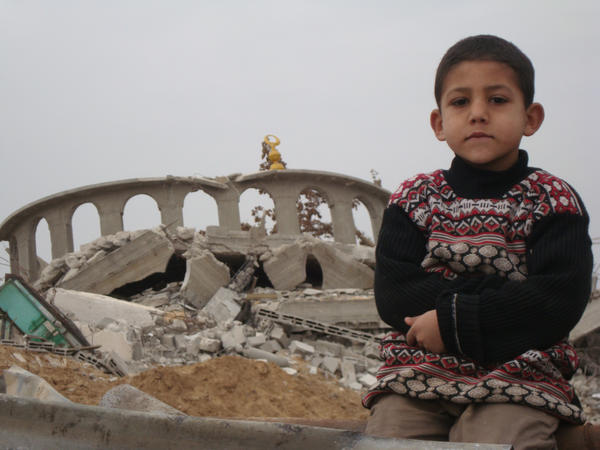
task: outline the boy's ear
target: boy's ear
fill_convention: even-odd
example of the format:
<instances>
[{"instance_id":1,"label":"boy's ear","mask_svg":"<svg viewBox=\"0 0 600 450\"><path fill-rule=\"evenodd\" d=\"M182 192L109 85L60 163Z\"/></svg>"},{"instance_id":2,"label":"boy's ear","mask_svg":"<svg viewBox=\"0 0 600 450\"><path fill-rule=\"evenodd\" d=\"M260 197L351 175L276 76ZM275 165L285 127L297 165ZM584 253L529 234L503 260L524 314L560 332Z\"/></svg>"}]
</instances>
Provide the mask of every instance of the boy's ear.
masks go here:
<instances>
[{"instance_id":1,"label":"boy's ear","mask_svg":"<svg viewBox=\"0 0 600 450\"><path fill-rule=\"evenodd\" d=\"M526 109L527 121L524 132L524 136L531 136L538 130L542 123L544 119L545 115L543 107L540 103L533 103Z\"/></svg>"},{"instance_id":2,"label":"boy's ear","mask_svg":"<svg viewBox=\"0 0 600 450\"><path fill-rule=\"evenodd\" d=\"M446 140L443 128L443 124L442 119L441 112L439 109L435 109L431 112L430 119L430 124L432 128L437 139L441 141L445 141Z\"/></svg>"}]
</instances>

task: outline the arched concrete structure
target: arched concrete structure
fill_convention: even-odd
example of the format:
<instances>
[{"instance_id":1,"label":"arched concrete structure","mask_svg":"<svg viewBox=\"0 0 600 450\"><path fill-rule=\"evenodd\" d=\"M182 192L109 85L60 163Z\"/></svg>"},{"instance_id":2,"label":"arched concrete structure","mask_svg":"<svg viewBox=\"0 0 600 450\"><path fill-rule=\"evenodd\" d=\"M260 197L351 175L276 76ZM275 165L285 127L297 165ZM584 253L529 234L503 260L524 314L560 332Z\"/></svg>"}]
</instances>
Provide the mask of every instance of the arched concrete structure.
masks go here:
<instances>
[{"instance_id":1,"label":"arched concrete structure","mask_svg":"<svg viewBox=\"0 0 600 450\"><path fill-rule=\"evenodd\" d=\"M45 218L49 225L53 259L73 251L72 217L76 208L83 203L92 202L98 210L101 234L108 235L123 230L123 209L128 199L139 194L145 194L153 198L159 206L162 223L172 229L183 224L183 205L185 197L189 192L202 190L215 199L218 210L219 229L225 232L240 230L239 198L241 192L249 188L262 189L269 193L274 202L280 238L293 240L300 234L296 209L296 202L301 192L308 188L315 188L323 194L330 207L335 241L342 244L355 244L352 210L352 199L359 198L369 210L373 235L377 235L390 192L374 184L357 178L328 172L301 170L281 170L214 178L176 177L133 179L91 185L58 193L31 203L16 211L0 224L0 240L9 241L11 260L11 271L30 280L35 280L39 273L35 244L35 228L40 218Z\"/></svg>"}]
</instances>

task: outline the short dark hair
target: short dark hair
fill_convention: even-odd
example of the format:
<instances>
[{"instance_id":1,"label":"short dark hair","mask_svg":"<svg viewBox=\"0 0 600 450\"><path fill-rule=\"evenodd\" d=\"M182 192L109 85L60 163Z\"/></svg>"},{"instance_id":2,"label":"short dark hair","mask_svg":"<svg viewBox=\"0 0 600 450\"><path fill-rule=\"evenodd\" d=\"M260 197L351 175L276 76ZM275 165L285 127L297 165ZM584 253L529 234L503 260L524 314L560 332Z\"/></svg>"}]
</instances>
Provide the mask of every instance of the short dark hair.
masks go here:
<instances>
[{"instance_id":1,"label":"short dark hair","mask_svg":"<svg viewBox=\"0 0 600 450\"><path fill-rule=\"evenodd\" d=\"M513 69L518 78L518 82L524 98L525 106L530 106L533 101L534 91L534 68L528 57L512 43L496 36L490 35L476 35L461 40L448 49L438 66L435 79L434 94L439 108L443 84L447 75L454 66L465 61L494 61L506 64Z\"/></svg>"}]
</instances>

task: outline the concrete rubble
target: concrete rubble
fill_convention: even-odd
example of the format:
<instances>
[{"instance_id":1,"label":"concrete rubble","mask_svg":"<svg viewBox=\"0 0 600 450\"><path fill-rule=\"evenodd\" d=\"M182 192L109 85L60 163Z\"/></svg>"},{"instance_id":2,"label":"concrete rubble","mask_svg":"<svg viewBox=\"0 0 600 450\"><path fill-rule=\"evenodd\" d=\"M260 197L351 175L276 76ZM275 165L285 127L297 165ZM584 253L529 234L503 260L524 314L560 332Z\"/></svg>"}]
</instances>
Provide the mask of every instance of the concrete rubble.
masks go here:
<instances>
[{"instance_id":1,"label":"concrete rubble","mask_svg":"<svg viewBox=\"0 0 600 450\"><path fill-rule=\"evenodd\" d=\"M187 260L187 265L185 277L182 285L181 292L184 298L191 304L198 308L202 308L212 297L216 293L220 287L225 286L230 280L230 271L226 264L221 262L209 251L204 251L201 255L195 256Z\"/></svg>"},{"instance_id":2,"label":"concrete rubble","mask_svg":"<svg viewBox=\"0 0 600 450\"><path fill-rule=\"evenodd\" d=\"M270 361L295 374L295 365L302 361L309 365L312 373L320 372L339 381L341 385L360 391L376 382L375 374L380 364L377 341L388 328L379 318L374 304L372 254L363 249L355 255L338 249L335 244L304 236L295 243L273 248L258 243L249 254L218 253L203 234L179 226L174 234L160 228L138 232L124 232L100 238L71 254L50 262L35 285L51 303L73 321L92 345L101 345L100 352L112 355L129 375L146 370L156 365L177 365L190 364L229 354ZM583 351L586 370L600 369L600 344L598 300L593 300L577 332L577 344ZM309 258L316 260L322 272L322 280L311 279L306 269ZM132 282L137 291L119 299L107 295ZM274 313L270 318L255 314L262 307ZM174 276L167 266L181 268ZM348 329L357 331L354 336L344 332ZM337 333L329 332L327 326L341 331Z\"/></svg>"},{"instance_id":3,"label":"concrete rubble","mask_svg":"<svg viewBox=\"0 0 600 450\"><path fill-rule=\"evenodd\" d=\"M160 234L153 231L147 231L128 241L118 241L114 244L122 243L120 247L89 264L72 254L65 257L65 263L70 269L59 284L62 288L104 294L108 294L127 283L142 279L151 274L164 271L174 251L173 247L168 239ZM68 262L69 258L76 259L77 265L69 266ZM101 242L102 251L107 251L108 248L103 247ZM109 244L114 243L106 239Z\"/></svg>"}]
</instances>

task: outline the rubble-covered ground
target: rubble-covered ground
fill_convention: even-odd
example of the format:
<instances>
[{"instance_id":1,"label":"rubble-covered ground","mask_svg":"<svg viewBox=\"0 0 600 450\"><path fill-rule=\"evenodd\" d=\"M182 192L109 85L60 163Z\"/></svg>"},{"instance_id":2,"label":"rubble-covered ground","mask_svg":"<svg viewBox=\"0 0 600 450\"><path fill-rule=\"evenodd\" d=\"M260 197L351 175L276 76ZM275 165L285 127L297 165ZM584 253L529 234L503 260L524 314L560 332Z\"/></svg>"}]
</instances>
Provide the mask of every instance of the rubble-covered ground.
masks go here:
<instances>
[{"instance_id":1,"label":"rubble-covered ground","mask_svg":"<svg viewBox=\"0 0 600 450\"><path fill-rule=\"evenodd\" d=\"M286 278L297 269L291 262L307 264L302 256L308 247L315 251L318 245L311 241L258 252L261 262L248 265L250 278L240 276L240 266L216 259L209 240L190 229L178 229L175 237L159 229L154 235L142 232L124 232L100 238L74 253L52 261L44 270L35 287L44 293L46 300L72 320L92 345L102 345L96 356L109 356L128 375L122 378L104 373L92 365L67 357L0 346L0 371L15 364L43 378L65 397L82 404L97 405L106 391L119 384L127 383L190 415L220 417L291 417L313 419L366 419L369 413L360 404L361 393L375 381L374 375L379 365L375 337L384 331L374 308L373 289L339 286L334 289L323 289L317 283L348 284L368 273L365 254L350 261L330 244L319 243L326 256L321 274ZM591 423L600 424L600 332L596 331L579 344L583 363L573 382ZM273 312L292 314L285 307L311 305L297 314L306 314L305 322L284 322L257 314L261 307ZM291 288L275 289L263 280L272 279ZM319 321L335 323L333 333L323 329ZM126 259L136 255L145 263L138 266ZM157 266L166 265L165 273L153 273ZM325 320L322 316L333 312L334 321ZM336 335L344 327L353 329ZM123 278L127 272L133 279Z\"/></svg>"},{"instance_id":2,"label":"rubble-covered ground","mask_svg":"<svg viewBox=\"0 0 600 450\"><path fill-rule=\"evenodd\" d=\"M48 353L33 352L6 346L0 346L0 371L15 364L43 378L68 399L81 404L97 405L106 391L119 384L127 383L190 415L201 417L244 418L290 417L316 419L366 419L369 412L360 406L360 392L340 386L335 379L319 374L309 374L306 364L297 362L298 374L290 375L273 363L248 359L237 356L224 356L204 362L182 366L158 366L133 376L123 378L105 374L91 365L70 358Z\"/></svg>"}]
</instances>

